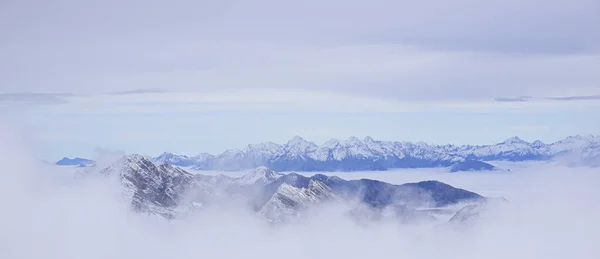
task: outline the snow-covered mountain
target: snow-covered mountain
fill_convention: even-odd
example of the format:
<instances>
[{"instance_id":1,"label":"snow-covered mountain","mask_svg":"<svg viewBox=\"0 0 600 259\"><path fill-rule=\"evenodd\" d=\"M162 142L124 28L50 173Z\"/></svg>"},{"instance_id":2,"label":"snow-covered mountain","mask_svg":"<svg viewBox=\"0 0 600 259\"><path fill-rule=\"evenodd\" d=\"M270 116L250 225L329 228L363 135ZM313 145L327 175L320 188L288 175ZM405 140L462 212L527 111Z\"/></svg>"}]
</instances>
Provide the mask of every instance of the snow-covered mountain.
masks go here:
<instances>
[{"instance_id":1,"label":"snow-covered mountain","mask_svg":"<svg viewBox=\"0 0 600 259\"><path fill-rule=\"evenodd\" d=\"M215 157L207 153L203 153L193 157L190 157L182 155L175 155L171 153L164 152L160 155L152 159L154 163L161 164L166 163L174 165L183 166L190 166L205 163Z\"/></svg>"},{"instance_id":2,"label":"snow-covered mountain","mask_svg":"<svg viewBox=\"0 0 600 259\"><path fill-rule=\"evenodd\" d=\"M264 166L261 166L246 174L234 180L234 182L244 185L244 184L248 185L255 184L260 184L264 185L269 184L275 181L280 177L284 175L279 173L278 173Z\"/></svg>"},{"instance_id":3,"label":"snow-covered mountain","mask_svg":"<svg viewBox=\"0 0 600 259\"><path fill-rule=\"evenodd\" d=\"M135 211L160 215L167 218L174 218L177 214L184 194L196 192L196 196L201 193L209 195L211 190L210 185L197 180L195 176L177 167L168 164L156 165L143 156L134 154L125 156L108 167L100 170L100 174L110 176L118 176L122 187L122 192L126 199L131 200L132 207Z\"/></svg>"},{"instance_id":4,"label":"snow-covered mountain","mask_svg":"<svg viewBox=\"0 0 600 259\"><path fill-rule=\"evenodd\" d=\"M368 170L384 170L392 168L411 168L444 167L468 160L479 161L491 161L504 160L509 161L548 160L558 158L576 159L581 164L595 166L600 165L600 137L592 135L582 136L577 135L554 143L547 144L540 141L528 142L517 137L513 137L493 145L435 145L419 142L378 141L368 136L362 140L355 137L351 137L344 141L332 139L320 146L296 136L285 144L281 145L270 142L247 146L244 150L233 149L216 156L205 154L195 157L180 156L168 153L164 153L153 160L157 162L164 162L180 166L190 166L196 169L231 170L242 170L265 166L277 171L345 171Z\"/></svg>"},{"instance_id":5,"label":"snow-covered mountain","mask_svg":"<svg viewBox=\"0 0 600 259\"><path fill-rule=\"evenodd\" d=\"M101 175L116 177L121 185L123 196L130 201L133 211L158 215L171 219L216 203L225 202L235 199L247 205L271 222L283 222L295 217L302 211L327 202L355 201L371 209L377 210L389 207L406 207L408 212L418 208L435 208L464 203L480 201L486 199L475 193L453 187L437 181L428 181L398 185L366 179L348 181L338 177L319 174L309 177L294 173L282 174L265 167L259 167L240 177L235 178L222 175L211 175L191 174L180 168L167 164L156 164L142 155L127 155L106 168L85 172L88 174L97 172Z\"/></svg>"},{"instance_id":6,"label":"snow-covered mountain","mask_svg":"<svg viewBox=\"0 0 600 259\"><path fill-rule=\"evenodd\" d=\"M285 183L281 184L273 195L260 211L260 214L271 223L287 222L297 216L300 211L323 203L329 201L339 201L341 198L330 188L322 182L315 180L310 180L307 188L298 188Z\"/></svg>"}]
</instances>

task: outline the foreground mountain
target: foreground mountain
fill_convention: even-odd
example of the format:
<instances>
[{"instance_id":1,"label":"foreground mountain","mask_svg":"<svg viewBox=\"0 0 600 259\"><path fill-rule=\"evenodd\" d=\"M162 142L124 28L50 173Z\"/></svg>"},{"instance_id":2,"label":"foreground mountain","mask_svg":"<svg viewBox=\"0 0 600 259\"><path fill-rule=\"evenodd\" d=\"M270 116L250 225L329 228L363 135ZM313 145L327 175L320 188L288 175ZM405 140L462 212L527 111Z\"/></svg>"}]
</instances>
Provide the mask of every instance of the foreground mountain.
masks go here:
<instances>
[{"instance_id":1,"label":"foreground mountain","mask_svg":"<svg viewBox=\"0 0 600 259\"><path fill-rule=\"evenodd\" d=\"M340 201L341 199L334 191L322 182L315 180L310 180L307 188L298 188L285 183L281 184L273 195L260 211L260 214L271 223L287 222L297 216L300 211L329 201Z\"/></svg>"},{"instance_id":2,"label":"foreground mountain","mask_svg":"<svg viewBox=\"0 0 600 259\"><path fill-rule=\"evenodd\" d=\"M577 135L551 144L547 144L540 141L528 142L516 137L511 138L497 144L480 146L468 145L433 145L421 142L402 142L380 141L367 137L363 140L353 137L343 141L333 139L320 146L296 136L285 144L281 145L270 142L254 145L249 145L243 150L229 150L217 156L203 154L193 158L166 153L154 159L155 162L165 162L181 166L190 166L196 169L231 170L242 170L264 166L271 168L277 171L346 171L369 170L385 170L393 168L412 168L449 167L466 160L473 161L496 161L500 160L511 161L544 160L559 158L577 158L578 164L593 166L600 166L600 137L592 135L588 136L581 136Z\"/></svg>"},{"instance_id":3,"label":"foreground mountain","mask_svg":"<svg viewBox=\"0 0 600 259\"><path fill-rule=\"evenodd\" d=\"M99 171L100 175L113 176L119 179L125 198L129 200L134 211L159 215L169 219L178 217L196 209L215 204L221 204L236 200L254 210L270 222L283 222L295 218L303 211L327 202L346 202L353 201L371 210L380 210L390 207L403 209L403 213L412 213L418 209L440 208L458 204L479 202L486 199L475 193L453 187L437 181L427 181L398 185L369 179L353 180L345 180L338 177L319 174L309 177L293 173L281 174L265 167L260 167L240 177L235 178L222 175L193 175L182 169L166 163L158 165L141 155L127 155L110 166Z\"/></svg>"},{"instance_id":4,"label":"foreground mountain","mask_svg":"<svg viewBox=\"0 0 600 259\"><path fill-rule=\"evenodd\" d=\"M156 165L142 155L127 155L110 166L100 171L100 174L111 176L117 176L121 183L124 196L132 202L132 207L135 211L155 214L163 216L167 218L173 218L176 216L178 207L183 200L183 195L188 194L195 193L196 200L199 200L196 194L203 193L210 196L211 189L208 185L196 179L195 176L179 168L168 164Z\"/></svg>"}]
</instances>

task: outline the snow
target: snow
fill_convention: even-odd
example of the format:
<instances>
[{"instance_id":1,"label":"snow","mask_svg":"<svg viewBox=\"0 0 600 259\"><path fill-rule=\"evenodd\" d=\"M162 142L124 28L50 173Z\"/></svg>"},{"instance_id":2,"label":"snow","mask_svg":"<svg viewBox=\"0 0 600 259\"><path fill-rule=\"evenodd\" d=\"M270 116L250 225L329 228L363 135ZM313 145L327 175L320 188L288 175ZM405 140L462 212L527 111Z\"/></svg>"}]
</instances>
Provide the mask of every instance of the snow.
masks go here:
<instances>
[{"instance_id":1,"label":"snow","mask_svg":"<svg viewBox=\"0 0 600 259\"><path fill-rule=\"evenodd\" d=\"M264 218L273 223L288 221L293 218L296 217L301 210L324 202L330 200L340 200L342 199L327 186L320 181L310 180L309 184L307 188L298 188L285 183L281 184L275 193L259 212Z\"/></svg>"},{"instance_id":2,"label":"snow","mask_svg":"<svg viewBox=\"0 0 600 259\"><path fill-rule=\"evenodd\" d=\"M236 179L233 181L239 184L249 185L257 183L265 184L265 185L270 183L276 180L283 175L272 170L264 166L261 166L252 171L251 172Z\"/></svg>"},{"instance_id":3,"label":"snow","mask_svg":"<svg viewBox=\"0 0 600 259\"><path fill-rule=\"evenodd\" d=\"M153 160L178 165L187 165L191 163L201 169L239 170L265 166L277 165L278 170L299 170L296 168L316 162L324 168L335 169L335 165L342 164L348 161L349 166L361 166L354 161L361 161L365 163L374 163L378 161L401 161L393 164L402 166L403 159L414 161L423 161L422 167L437 165L447 166L467 159L489 161L495 161L508 160L512 161L547 160L567 154L580 157L582 161L597 161L599 149L600 137L594 135L584 136L576 135L557 142L548 144L538 140L531 143L523 140L518 137L512 137L498 144L477 146L471 145L435 145L422 142L405 142L379 141L367 136L362 141L356 137L351 137L343 141L332 139L321 145L317 145L298 136L294 137L285 144L281 145L271 142L249 145L243 150L235 149L229 150L215 157L205 153L200 157L175 156L166 152ZM418 164L411 164L410 167L421 166ZM331 162L333 166L328 167Z\"/></svg>"}]
</instances>

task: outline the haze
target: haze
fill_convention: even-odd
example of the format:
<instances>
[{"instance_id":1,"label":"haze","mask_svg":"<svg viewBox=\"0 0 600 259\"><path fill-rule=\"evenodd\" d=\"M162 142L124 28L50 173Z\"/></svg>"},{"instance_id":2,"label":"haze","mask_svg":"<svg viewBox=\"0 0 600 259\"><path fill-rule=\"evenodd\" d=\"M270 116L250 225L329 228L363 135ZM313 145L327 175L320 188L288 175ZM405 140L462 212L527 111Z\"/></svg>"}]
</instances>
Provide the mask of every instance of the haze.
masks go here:
<instances>
[{"instance_id":1,"label":"haze","mask_svg":"<svg viewBox=\"0 0 600 259\"><path fill-rule=\"evenodd\" d=\"M0 5L0 229L0 259L248 258L305 258L350 259L379 258L550 259L557 258L600 259L600 161L600 0L412 1L368 0L241 1L173 0L1 0ZM138 169L164 165L172 174L165 177L149 174L147 179L180 181L180 168L196 174L241 176L246 172L163 164L151 160L163 152L192 157L205 152L217 154L259 143L286 143L296 135L321 145L328 140L371 137L377 140L419 143L416 148L398 155L396 165L387 171L297 172L308 177L318 173L350 180L364 178L398 184L435 180L488 197L509 200L488 205L476 220L454 225L446 219L422 222L403 222L393 217L360 223L347 215L351 202L314 205L295 221L274 225L236 201L224 201L174 220L135 211L132 199L123 198L123 175L102 178L98 172L129 154L140 154L146 163L132 165ZM492 145L516 136L528 141L489 149L505 157L490 161L438 151L443 163L430 159L422 142L440 145L451 144ZM494 170L449 173L449 163L490 163ZM558 152L534 153L548 146L535 140L551 143L577 135ZM95 160L89 164L59 166L54 163L64 157L80 157ZM289 168L307 161L305 153L297 152ZM361 155L347 158L345 166L369 160ZM413 159L431 167L408 169Z\"/></svg>"},{"instance_id":2,"label":"haze","mask_svg":"<svg viewBox=\"0 0 600 259\"><path fill-rule=\"evenodd\" d=\"M517 164L511 173L480 173L450 174L434 169L405 170L384 172L340 173L335 174L348 178L368 177L398 183L427 179L438 179L494 197L503 196L511 200L509 206L495 209L470 226L455 227L445 224L402 224L396 221L383 221L360 225L346 217L338 207L317 208L309 218L299 223L278 227L269 226L252 212L225 206L203 211L183 221L168 221L162 218L130 212L127 202L120 197L118 183L104 178L72 179L73 168L67 169L36 163L19 133L3 128L1 133L3 145L0 154L3 173L1 204L5 212L0 217L1 230L0 258L129 258L133 257L156 258L238 257L257 258L363 258L367 257L390 258L438 258L442 256L455 258L597 258L600 254L595 242L599 237L600 229L597 221L600 192L597 186L600 177L594 168L567 168L545 163Z\"/></svg>"}]
</instances>

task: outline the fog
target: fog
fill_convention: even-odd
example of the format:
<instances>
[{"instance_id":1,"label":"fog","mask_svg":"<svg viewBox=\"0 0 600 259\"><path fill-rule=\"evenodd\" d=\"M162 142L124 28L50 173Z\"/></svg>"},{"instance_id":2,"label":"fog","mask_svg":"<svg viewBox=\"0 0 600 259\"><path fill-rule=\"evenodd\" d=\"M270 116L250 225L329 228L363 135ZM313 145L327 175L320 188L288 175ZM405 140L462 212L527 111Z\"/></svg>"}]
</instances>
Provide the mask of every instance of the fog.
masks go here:
<instances>
[{"instance_id":1,"label":"fog","mask_svg":"<svg viewBox=\"0 0 600 259\"><path fill-rule=\"evenodd\" d=\"M597 221L600 215L600 173L598 169L565 167L552 163L498 164L512 172L450 174L437 169L402 170L382 172L343 172L335 174L347 179L368 178L397 183L411 182L428 179L437 179L457 187L477 192L485 196L505 197L511 201L508 205L491 209L478 220L467 226L452 226L448 224L404 224L393 221L383 221L360 225L343 215L343 208L332 206L315 209L304 220L284 226L269 226L253 212L227 207L206 209L182 220L168 221L159 217L137 214L129 210L129 203L121 198L118 183L109 178L72 179L72 171L42 164L35 159L35 146L31 145L19 129L0 127L0 162L2 170L0 205L3 209L0 220L0 258L197 258L466 258L600 258L600 225Z\"/></svg>"}]
</instances>

